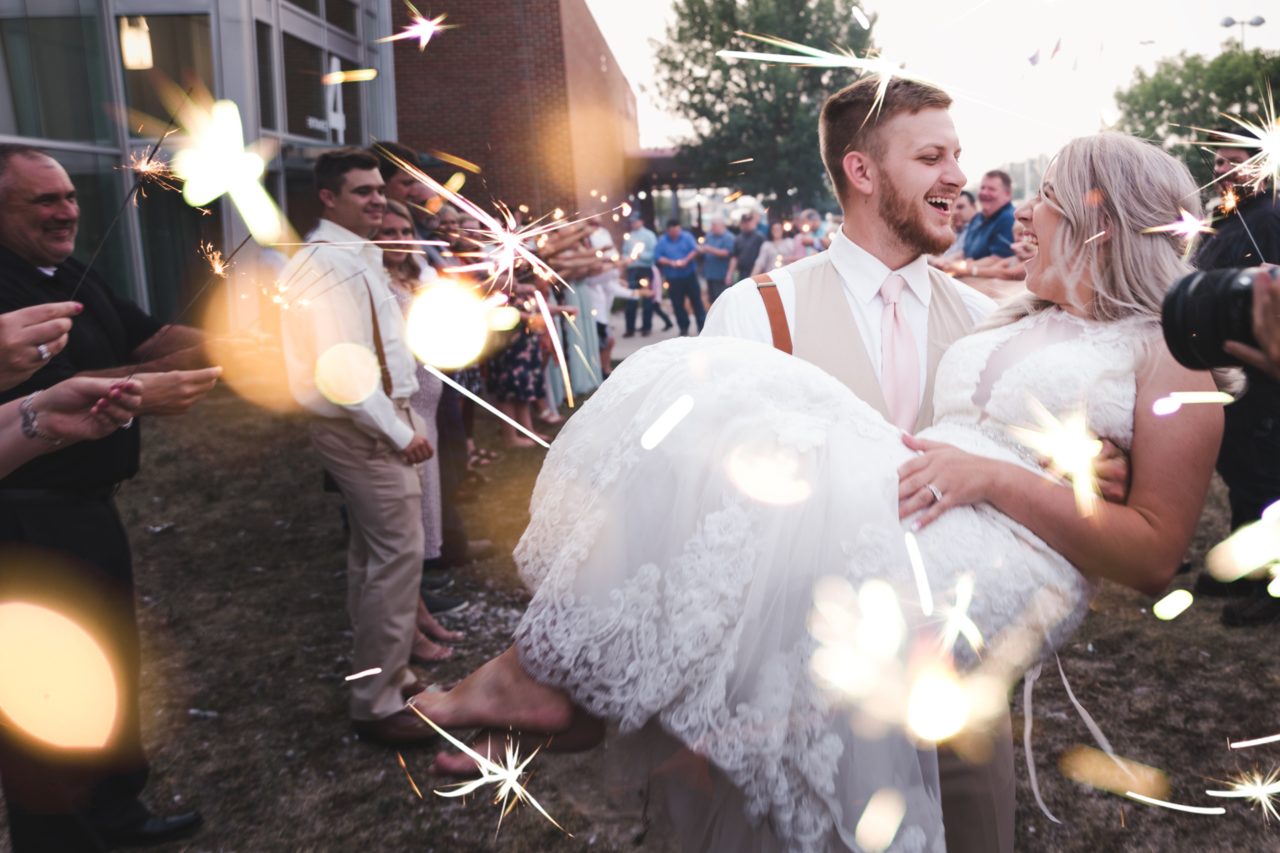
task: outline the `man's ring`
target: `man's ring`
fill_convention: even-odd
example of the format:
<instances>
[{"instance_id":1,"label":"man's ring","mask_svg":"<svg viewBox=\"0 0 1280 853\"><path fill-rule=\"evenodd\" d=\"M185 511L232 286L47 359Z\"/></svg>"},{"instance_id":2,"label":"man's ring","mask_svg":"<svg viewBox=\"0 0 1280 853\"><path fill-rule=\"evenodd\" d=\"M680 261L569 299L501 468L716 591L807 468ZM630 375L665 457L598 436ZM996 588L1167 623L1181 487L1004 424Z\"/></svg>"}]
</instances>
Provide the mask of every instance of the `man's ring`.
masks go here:
<instances>
[{"instance_id":1,"label":"man's ring","mask_svg":"<svg viewBox=\"0 0 1280 853\"><path fill-rule=\"evenodd\" d=\"M120 429L128 429L132 426L135 418L131 417L124 422L120 423L118 427Z\"/></svg>"},{"instance_id":2,"label":"man's ring","mask_svg":"<svg viewBox=\"0 0 1280 853\"><path fill-rule=\"evenodd\" d=\"M45 343L40 343L35 346L42 361L48 361L53 355Z\"/></svg>"},{"instance_id":3,"label":"man's ring","mask_svg":"<svg viewBox=\"0 0 1280 853\"><path fill-rule=\"evenodd\" d=\"M943 498L943 493L934 485L930 483L925 486L934 498L935 502L940 502Z\"/></svg>"}]
</instances>

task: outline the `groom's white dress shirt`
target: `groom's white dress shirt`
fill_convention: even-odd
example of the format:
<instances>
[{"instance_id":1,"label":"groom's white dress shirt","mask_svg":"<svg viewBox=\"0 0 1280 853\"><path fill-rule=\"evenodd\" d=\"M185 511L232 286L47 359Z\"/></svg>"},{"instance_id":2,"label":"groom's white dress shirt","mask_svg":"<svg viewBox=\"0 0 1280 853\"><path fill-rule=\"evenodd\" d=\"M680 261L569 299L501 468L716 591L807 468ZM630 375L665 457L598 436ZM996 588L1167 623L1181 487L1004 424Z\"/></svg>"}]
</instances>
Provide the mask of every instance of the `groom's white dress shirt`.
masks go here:
<instances>
[{"instance_id":1,"label":"groom's white dress shirt","mask_svg":"<svg viewBox=\"0 0 1280 853\"><path fill-rule=\"evenodd\" d=\"M880 295L881 285L890 274L897 273L907 281L900 304L917 345L919 355L921 396L927 384L928 313L932 292L927 261L923 256L894 271L848 238L842 230L836 230L827 251L768 272L770 279L775 282L793 339L795 335L796 298L793 271L831 261L842 281L846 298L878 379L881 375L881 318L885 305ZM753 281L746 279L724 292L712 306L701 334L727 336L772 343L772 335L764 305ZM955 282L955 288L975 324L985 319L996 307L994 300L959 282Z\"/></svg>"}]
</instances>

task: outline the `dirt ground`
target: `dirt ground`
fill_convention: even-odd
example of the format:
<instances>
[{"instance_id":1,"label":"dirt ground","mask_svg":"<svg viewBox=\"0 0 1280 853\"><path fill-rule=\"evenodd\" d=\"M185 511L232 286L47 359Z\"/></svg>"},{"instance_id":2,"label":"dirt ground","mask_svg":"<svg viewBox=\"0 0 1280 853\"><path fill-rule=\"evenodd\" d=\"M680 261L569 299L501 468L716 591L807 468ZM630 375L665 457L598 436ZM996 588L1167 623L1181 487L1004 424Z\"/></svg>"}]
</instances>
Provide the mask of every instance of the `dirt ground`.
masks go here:
<instances>
[{"instance_id":1,"label":"dirt ground","mask_svg":"<svg viewBox=\"0 0 1280 853\"><path fill-rule=\"evenodd\" d=\"M145 425L143 473L123 490L120 503L135 547L144 656L144 725L154 770L147 796L158 811L199 807L207 824L195 841L171 849L203 851L339 850L473 851L654 850L663 847L646 828L639 799L601 784L600 753L538 756L531 790L573 836L561 834L528 808L517 808L494 837L499 813L484 797L463 802L432 796L426 774L430 751L407 751L404 757L427 797L415 797L394 752L356 740L346 724L343 676L351 671L345 610L344 545L336 496L321 492L319 470L296 419L265 413L220 388L192 416ZM1226 630L1217 621L1220 602L1201 600L1173 623L1158 622L1149 612L1150 599L1108 586L1080 634L1061 653L1073 689L1123 756L1163 769L1172 780L1171 800L1215 806L1202 792L1244 770L1280 765L1280 745L1232 752L1226 742L1280 731L1274 661L1275 629ZM1229 800L1226 816L1198 816L1149 807L1070 782L1057 769L1064 749L1091 740L1050 664L1035 691L1035 760L1046 805L1063 823L1053 824L1035 805L1020 744L1018 748L1018 849L1076 851L1275 850L1280 836L1255 807ZM526 599L509 555L527 520L527 503L542 451L511 451L489 468L465 511L474 535L494 539L497 556L455 572L455 585L473 604L449 624L469 633L454 659L422 673L434 681L453 681L506 645ZM1223 496L1216 488L1196 539L1196 559L1225 532ZM496 426L480 413L480 443L497 445ZM1014 703L1015 736L1021 743L1021 691Z\"/></svg>"}]
</instances>

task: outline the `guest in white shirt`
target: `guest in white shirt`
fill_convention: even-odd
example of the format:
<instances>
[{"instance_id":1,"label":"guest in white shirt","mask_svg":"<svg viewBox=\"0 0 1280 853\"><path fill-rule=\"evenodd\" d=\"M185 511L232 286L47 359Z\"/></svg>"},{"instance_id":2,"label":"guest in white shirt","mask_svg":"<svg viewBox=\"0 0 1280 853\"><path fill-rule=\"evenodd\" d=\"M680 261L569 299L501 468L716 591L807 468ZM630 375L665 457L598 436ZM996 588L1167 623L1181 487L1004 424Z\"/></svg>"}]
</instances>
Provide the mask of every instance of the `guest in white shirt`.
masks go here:
<instances>
[{"instance_id":1,"label":"guest in white shirt","mask_svg":"<svg viewBox=\"0 0 1280 853\"><path fill-rule=\"evenodd\" d=\"M434 732L404 707L404 694L420 687L408 665L416 629L424 544L420 513L421 483L415 467L435 452L425 436L425 426L409 407L409 398L418 388L415 360L406 343L404 321L383 267L381 250L368 239L381 224L385 208L384 185L375 155L361 149L348 148L323 153L314 168L323 217L281 275L283 339L290 390L299 403L313 415L308 428L312 446L345 498L350 524L348 551L348 608L354 636L353 671L375 670L375 674L351 682L350 714L358 734L390 745L431 741Z\"/></svg>"}]
</instances>

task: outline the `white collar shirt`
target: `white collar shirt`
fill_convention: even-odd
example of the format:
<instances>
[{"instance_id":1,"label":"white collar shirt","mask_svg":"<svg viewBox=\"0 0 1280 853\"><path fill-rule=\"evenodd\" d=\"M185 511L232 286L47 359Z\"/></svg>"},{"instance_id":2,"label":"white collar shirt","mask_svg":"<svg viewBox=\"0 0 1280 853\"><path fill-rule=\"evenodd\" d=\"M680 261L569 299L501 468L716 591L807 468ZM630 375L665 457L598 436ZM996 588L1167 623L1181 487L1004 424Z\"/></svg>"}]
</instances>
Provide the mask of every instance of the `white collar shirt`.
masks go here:
<instances>
[{"instance_id":1,"label":"white collar shirt","mask_svg":"<svg viewBox=\"0 0 1280 853\"><path fill-rule=\"evenodd\" d=\"M881 375L882 348L881 321L886 304L880 295L880 288L891 272L901 275L907 284L899 301L919 352L921 398L927 384L928 358L928 315L932 292L926 257L921 256L894 271L850 239L841 229L833 232L830 249L789 266L767 271L777 287L793 340L795 336L795 288L793 272L830 261L842 281L844 293L878 379ZM708 315L701 334L732 336L772 344L772 337L767 314L754 282L747 278L723 293L716 301ZM995 308L994 301L957 281L956 288L974 324L986 318Z\"/></svg>"},{"instance_id":2,"label":"white collar shirt","mask_svg":"<svg viewBox=\"0 0 1280 853\"><path fill-rule=\"evenodd\" d=\"M392 292L382 262L382 251L375 244L324 218L306 238L311 245L300 248L281 273L277 283L283 303L282 318L283 341L290 389L296 400L309 411L324 417L349 417L366 433L386 440L401 450L413 439L413 430L398 414L396 401L405 402L418 388L416 362L407 345L403 315ZM335 344L354 343L366 349L376 362L376 346L369 308L372 301L392 386L390 398L384 391L380 376L372 393L356 403L337 403L325 396L316 385L316 361Z\"/></svg>"}]
</instances>

